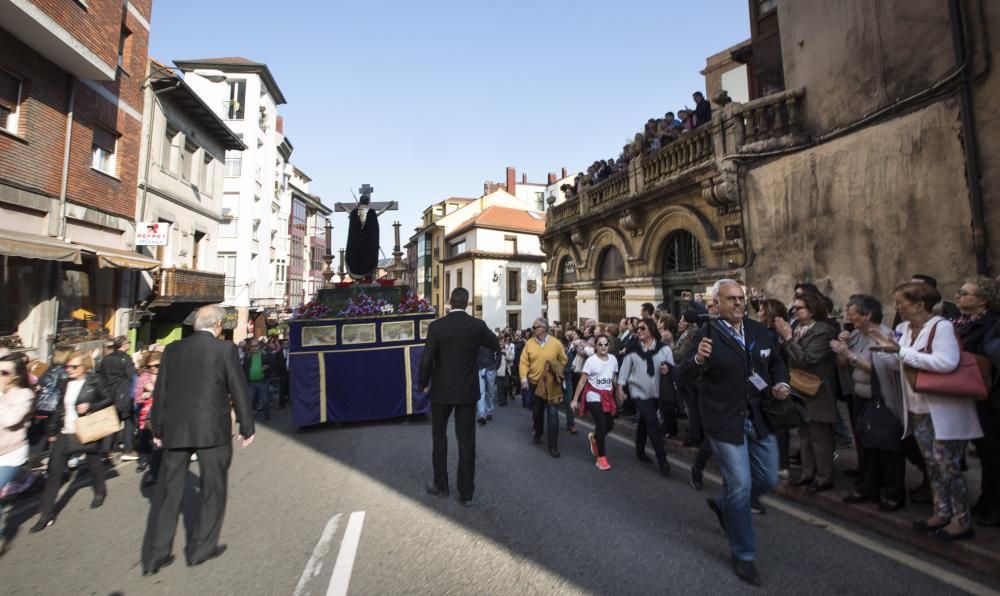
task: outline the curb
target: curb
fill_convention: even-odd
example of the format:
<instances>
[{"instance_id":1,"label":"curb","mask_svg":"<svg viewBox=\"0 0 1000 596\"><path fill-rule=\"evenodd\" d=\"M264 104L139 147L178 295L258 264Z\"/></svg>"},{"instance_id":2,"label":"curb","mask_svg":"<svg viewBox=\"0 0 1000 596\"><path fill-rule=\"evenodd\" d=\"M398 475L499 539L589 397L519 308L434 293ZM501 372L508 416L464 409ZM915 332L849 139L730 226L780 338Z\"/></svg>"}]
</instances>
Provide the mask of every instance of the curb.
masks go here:
<instances>
[{"instance_id":1,"label":"curb","mask_svg":"<svg viewBox=\"0 0 1000 596\"><path fill-rule=\"evenodd\" d=\"M911 513L902 513L889 514L880 512L871 505L855 505L842 503L840 499L847 494L839 491L811 494L793 487L783 480L774 490L774 495L795 503L809 506L831 515L858 525L899 542L919 549L966 568L1000 579L1000 552L986 547L974 539L945 543L940 542L927 534L912 531L912 522L919 517ZM665 440L667 454L689 463L694 461L698 448L683 447L678 439L669 438ZM635 441L635 427L628 422L618 422L612 433ZM709 463L709 467L717 471L713 458Z\"/></svg>"}]
</instances>

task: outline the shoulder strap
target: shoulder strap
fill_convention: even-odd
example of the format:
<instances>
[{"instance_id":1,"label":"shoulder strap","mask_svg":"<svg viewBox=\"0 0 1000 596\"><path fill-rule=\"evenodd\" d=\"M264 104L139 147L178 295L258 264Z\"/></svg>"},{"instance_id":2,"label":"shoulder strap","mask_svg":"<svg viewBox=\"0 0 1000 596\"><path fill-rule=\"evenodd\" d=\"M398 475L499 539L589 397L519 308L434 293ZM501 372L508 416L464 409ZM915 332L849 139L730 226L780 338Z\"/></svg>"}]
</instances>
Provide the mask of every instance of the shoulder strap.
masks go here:
<instances>
[{"instance_id":1,"label":"shoulder strap","mask_svg":"<svg viewBox=\"0 0 1000 596\"><path fill-rule=\"evenodd\" d=\"M940 320L936 321L932 328L928 338L927 344L920 352L931 354L932 352L932 346L935 336L938 323L940 323Z\"/></svg>"}]
</instances>

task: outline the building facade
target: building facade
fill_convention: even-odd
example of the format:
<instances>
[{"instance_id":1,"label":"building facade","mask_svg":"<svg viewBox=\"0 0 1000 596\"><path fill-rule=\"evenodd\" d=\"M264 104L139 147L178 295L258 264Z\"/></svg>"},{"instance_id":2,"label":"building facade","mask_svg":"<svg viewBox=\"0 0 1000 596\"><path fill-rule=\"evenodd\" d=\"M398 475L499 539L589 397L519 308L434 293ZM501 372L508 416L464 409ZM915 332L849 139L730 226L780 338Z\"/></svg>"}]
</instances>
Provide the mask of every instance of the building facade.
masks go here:
<instances>
[{"instance_id":1,"label":"building facade","mask_svg":"<svg viewBox=\"0 0 1000 596\"><path fill-rule=\"evenodd\" d=\"M134 253L134 223L143 108L142 88L146 69L152 0L140 0L112 3L39 2L4 0L0 2L0 277L4 281L0 305L0 344L34 349L44 358L54 344L92 341L127 330L132 321L137 272L157 268L158 262Z\"/></svg>"},{"instance_id":2,"label":"building facade","mask_svg":"<svg viewBox=\"0 0 1000 596\"><path fill-rule=\"evenodd\" d=\"M288 232L290 241L289 248L288 289L287 305L293 308L313 299L319 289L323 287L324 281L322 276L324 265L323 257L327 250L327 223L332 210L323 204L320 197L309 193L309 178L296 167L290 182L291 196L291 218Z\"/></svg>"}]
</instances>

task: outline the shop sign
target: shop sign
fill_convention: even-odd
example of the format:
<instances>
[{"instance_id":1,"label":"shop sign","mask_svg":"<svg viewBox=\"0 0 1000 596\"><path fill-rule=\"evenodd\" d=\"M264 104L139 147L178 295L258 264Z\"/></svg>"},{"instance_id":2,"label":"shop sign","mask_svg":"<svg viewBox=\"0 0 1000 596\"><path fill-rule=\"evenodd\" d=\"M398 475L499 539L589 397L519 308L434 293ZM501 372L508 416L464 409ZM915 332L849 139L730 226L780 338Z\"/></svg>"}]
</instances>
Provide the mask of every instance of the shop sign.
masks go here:
<instances>
[{"instance_id":1,"label":"shop sign","mask_svg":"<svg viewBox=\"0 0 1000 596\"><path fill-rule=\"evenodd\" d=\"M170 228L172 224L168 222L136 222L136 233L135 246L166 246Z\"/></svg>"}]
</instances>

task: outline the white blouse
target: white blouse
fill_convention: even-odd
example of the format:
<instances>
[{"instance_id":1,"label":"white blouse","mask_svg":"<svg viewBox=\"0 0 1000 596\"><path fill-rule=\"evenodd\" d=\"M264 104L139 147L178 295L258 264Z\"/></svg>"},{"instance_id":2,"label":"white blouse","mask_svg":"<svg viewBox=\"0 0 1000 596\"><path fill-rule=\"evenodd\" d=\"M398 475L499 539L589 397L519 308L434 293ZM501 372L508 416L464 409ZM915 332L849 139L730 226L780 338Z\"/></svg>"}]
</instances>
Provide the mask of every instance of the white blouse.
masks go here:
<instances>
[{"instance_id":1,"label":"white blouse","mask_svg":"<svg viewBox=\"0 0 1000 596\"><path fill-rule=\"evenodd\" d=\"M76 403L86 379L80 379L78 380L72 380L67 383L66 392L64 396L64 416L62 434L75 434L76 428L76 422L79 417L76 408Z\"/></svg>"}]
</instances>

